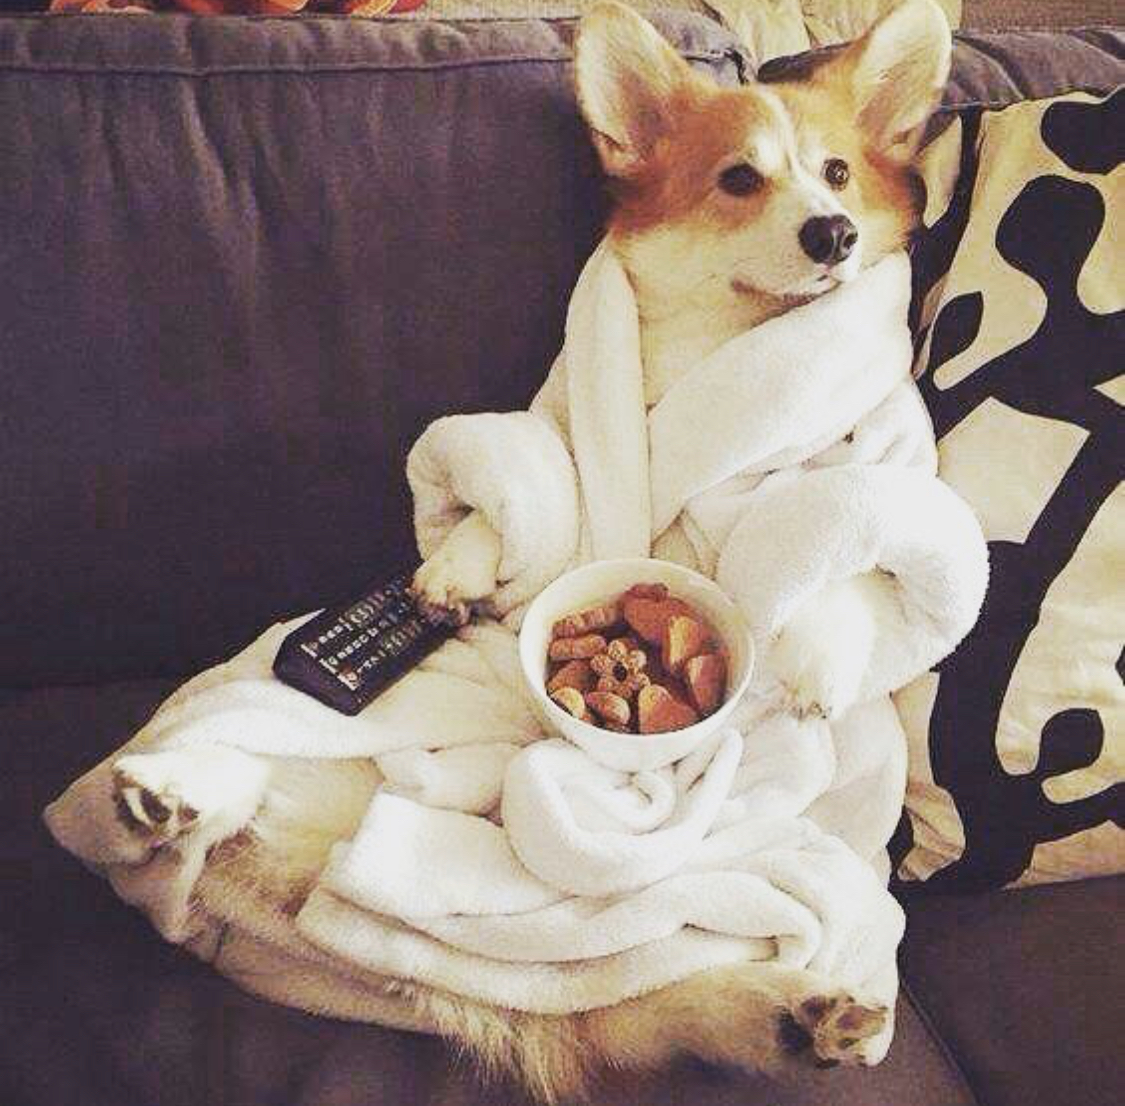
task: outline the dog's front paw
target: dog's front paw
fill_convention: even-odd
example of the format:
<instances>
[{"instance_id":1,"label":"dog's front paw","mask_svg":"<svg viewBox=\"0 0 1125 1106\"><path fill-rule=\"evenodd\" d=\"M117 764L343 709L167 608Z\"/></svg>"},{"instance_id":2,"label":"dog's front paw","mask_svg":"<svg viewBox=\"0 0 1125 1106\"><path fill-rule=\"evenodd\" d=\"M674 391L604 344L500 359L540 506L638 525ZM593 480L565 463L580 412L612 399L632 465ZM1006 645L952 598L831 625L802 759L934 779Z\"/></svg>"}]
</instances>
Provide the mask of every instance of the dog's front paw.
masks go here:
<instances>
[{"instance_id":1,"label":"dog's front paw","mask_svg":"<svg viewBox=\"0 0 1125 1106\"><path fill-rule=\"evenodd\" d=\"M436 555L421 566L414 577L413 588L419 610L429 621L446 622L459 626L466 624L470 619L474 604L495 589L495 580L487 583L471 574L467 576L460 571L460 566L443 555L440 549Z\"/></svg>"},{"instance_id":2,"label":"dog's front paw","mask_svg":"<svg viewBox=\"0 0 1125 1106\"><path fill-rule=\"evenodd\" d=\"M881 629L897 623L900 603L894 576L878 570L832 582L805 600L791 615L769 648L765 663L775 676L783 697L782 707L801 717L837 718L856 704L865 693L865 682L871 670Z\"/></svg>"},{"instance_id":3,"label":"dog's front paw","mask_svg":"<svg viewBox=\"0 0 1125 1106\"><path fill-rule=\"evenodd\" d=\"M876 1039L889 1029L891 1011L882 1004L861 1002L846 991L808 997L793 1005L788 1014L783 1015L779 1027L779 1036L782 1050L790 1053L811 1055L817 1067L862 1066L872 1063L869 1052Z\"/></svg>"},{"instance_id":4,"label":"dog's front paw","mask_svg":"<svg viewBox=\"0 0 1125 1106\"><path fill-rule=\"evenodd\" d=\"M799 718L832 720L842 714L857 700L863 672L860 656L849 654L846 643L813 638L794 629L783 632L772 649L771 664L781 689L783 709Z\"/></svg>"},{"instance_id":5,"label":"dog's front paw","mask_svg":"<svg viewBox=\"0 0 1125 1106\"><path fill-rule=\"evenodd\" d=\"M497 575L501 552L501 541L481 514L473 512L454 528L441 546L418 570L413 581L413 590L422 614L431 619L461 625L466 623L475 609L481 607L497 588Z\"/></svg>"},{"instance_id":6,"label":"dog's front paw","mask_svg":"<svg viewBox=\"0 0 1125 1106\"><path fill-rule=\"evenodd\" d=\"M790 679L781 680L782 698L782 709L802 720L819 720L830 721L842 715L854 701L854 696L848 693L826 673L812 668L806 668Z\"/></svg>"},{"instance_id":7,"label":"dog's front paw","mask_svg":"<svg viewBox=\"0 0 1125 1106\"><path fill-rule=\"evenodd\" d=\"M114 799L119 819L133 832L154 847L165 845L191 830L199 823L200 808L187 799L174 771L170 771L167 758L157 755L126 755L116 762L113 769Z\"/></svg>"}]
</instances>

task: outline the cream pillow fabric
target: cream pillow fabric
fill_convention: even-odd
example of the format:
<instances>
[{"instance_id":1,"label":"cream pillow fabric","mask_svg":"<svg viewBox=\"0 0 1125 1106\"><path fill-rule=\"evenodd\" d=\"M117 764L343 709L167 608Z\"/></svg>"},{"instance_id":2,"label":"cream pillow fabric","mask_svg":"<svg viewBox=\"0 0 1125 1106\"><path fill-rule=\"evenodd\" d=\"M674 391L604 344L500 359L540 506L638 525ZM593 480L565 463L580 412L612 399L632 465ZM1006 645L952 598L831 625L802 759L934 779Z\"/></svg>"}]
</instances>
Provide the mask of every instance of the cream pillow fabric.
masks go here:
<instances>
[{"instance_id":1,"label":"cream pillow fabric","mask_svg":"<svg viewBox=\"0 0 1125 1106\"><path fill-rule=\"evenodd\" d=\"M1125 418L1125 172L1119 142L1125 110L1125 90L1101 99L1079 94L964 115L963 156L951 206L931 229L916 260L930 282L919 321L928 334L920 353L921 383L938 431L941 475L974 506L990 544L993 577L980 624L953 657L896 696L910 740L909 812L912 838L899 867L902 877L965 889L1071 879L1125 870L1125 690L1121 678L1125 641ZM947 148L961 136L955 129L941 139ZM949 158L937 155L932 160L948 174Z\"/></svg>"}]
</instances>

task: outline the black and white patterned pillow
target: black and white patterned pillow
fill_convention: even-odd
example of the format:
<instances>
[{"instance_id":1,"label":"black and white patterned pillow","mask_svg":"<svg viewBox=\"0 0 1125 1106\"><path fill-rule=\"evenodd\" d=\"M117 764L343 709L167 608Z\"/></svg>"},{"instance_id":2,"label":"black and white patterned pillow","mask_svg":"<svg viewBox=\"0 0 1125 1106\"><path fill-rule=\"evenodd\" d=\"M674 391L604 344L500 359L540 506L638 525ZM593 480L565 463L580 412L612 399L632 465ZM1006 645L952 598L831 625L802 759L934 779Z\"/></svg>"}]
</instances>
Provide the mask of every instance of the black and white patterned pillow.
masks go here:
<instances>
[{"instance_id":1,"label":"black and white patterned pillow","mask_svg":"<svg viewBox=\"0 0 1125 1106\"><path fill-rule=\"evenodd\" d=\"M939 141L930 164L957 172L951 203L918 245L917 322L925 339L919 352L920 382L938 431L941 473L977 510L990 545L992 578L981 621L953 657L896 696L910 744L909 817L897 842L899 877L957 890L1071 879L1125 870L1125 688L1122 677L1125 636L1125 419L1125 89L1106 97L1078 94L1017 104L997 112L967 111Z\"/></svg>"}]
</instances>

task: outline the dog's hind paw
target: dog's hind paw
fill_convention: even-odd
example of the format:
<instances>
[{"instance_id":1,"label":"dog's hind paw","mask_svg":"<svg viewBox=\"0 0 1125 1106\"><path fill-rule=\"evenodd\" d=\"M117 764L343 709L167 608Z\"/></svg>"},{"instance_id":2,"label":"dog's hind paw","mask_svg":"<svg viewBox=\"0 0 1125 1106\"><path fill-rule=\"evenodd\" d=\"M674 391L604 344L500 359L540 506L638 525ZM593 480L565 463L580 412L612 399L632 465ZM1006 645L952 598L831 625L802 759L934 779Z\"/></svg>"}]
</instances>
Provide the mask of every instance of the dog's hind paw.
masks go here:
<instances>
[{"instance_id":1,"label":"dog's hind paw","mask_svg":"<svg viewBox=\"0 0 1125 1106\"><path fill-rule=\"evenodd\" d=\"M117 761L113 769L114 797L119 819L133 832L145 838L155 847L169 843L190 830L199 822L200 810L182 795L176 775L169 772L164 758L158 755L129 755Z\"/></svg>"},{"instance_id":2,"label":"dog's hind paw","mask_svg":"<svg viewBox=\"0 0 1125 1106\"><path fill-rule=\"evenodd\" d=\"M184 749L122 755L113 766L113 797L119 820L135 835L155 849L193 834L193 841L211 843L233 835L250 821L262 800L269 775L268 763L237 750L220 746L202 746Z\"/></svg>"},{"instance_id":3,"label":"dog's hind paw","mask_svg":"<svg viewBox=\"0 0 1125 1106\"><path fill-rule=\"evenodd\" d=\"M864 1066L873 1062L868 1056L869 1048L875 1039L887 1031L892 1014L887 1007L879 1004L861 1002L848 993L842 991L823 995L813 995L794 1005L788 1014L782 1016L778 1031L782 1050L791 1053L810 1053L818 1067L849 1066Z\"/></svg>"}]
</instances>

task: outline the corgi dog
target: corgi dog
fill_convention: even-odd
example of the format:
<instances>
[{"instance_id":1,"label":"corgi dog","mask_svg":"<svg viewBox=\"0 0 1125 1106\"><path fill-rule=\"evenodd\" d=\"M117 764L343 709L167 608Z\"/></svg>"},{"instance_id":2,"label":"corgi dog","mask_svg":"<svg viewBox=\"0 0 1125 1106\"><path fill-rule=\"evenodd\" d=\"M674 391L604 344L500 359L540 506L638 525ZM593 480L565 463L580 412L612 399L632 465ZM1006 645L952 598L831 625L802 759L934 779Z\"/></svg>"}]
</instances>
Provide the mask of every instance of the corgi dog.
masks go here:
<instances>
[{"instance_id":1,"label":"corgi dog","mask_svg":"<svg viewBox=\"0 0 1125 1106\"><path fill-rule=\"evenodd\" d=\"M779 80L722 90L690 68L650 24L630 9L610 3L594 7L582 22L575 49L578 101L615 198L606 236L631 279L638 307L646 402L651 408L684 373L736 335L832 289L905 245L918 220L922 195L913 155L948 73L951 49L948 22L933 0L903 0L850 47L781 71ZM770 654L770 663L796 714L835 718L852 705L881 623L897 618L893 583L880 573L873 573L825 587L812 604L795 612ZM415 586L423 607L462 621L495 591L502 544L481 513L471 511L416 574Z\"/></svg>"},{"instance_id":2,"label":"corgi dog","mask_svg":"<svg viewBox=\"0 0 1125 1106\"><path fill-rule=\"evenodd\" d=\"M933 0L905 0L852 45L781 72L776 80L723 89L690 68L646 20L618 3L597 4L580 22L575 65L579 105L615 197L607 237L633 283L639 308L646 399L655 404L680 375L729 338L832 289L904 245L918 219L920 194L913 165L919 136L949 73L950 37L946 19ZM546 1102L579 1095L599 1069L656 1068L681 1053L755 1069L786 1063L864 1064L866 1044L886 1031L891 1012L804 970L749 962L700 974L616 1006L565 1016L543 1016L502 1009L402 981L386 985L489 1069L512 1072ZM370 761L317 762L264 758L218 747L122 756L115 765L119 816L156 846L185 833L200 834L212 851L194 892L206 909L250 894L281 915L292 915L316 881L335 842L353 837L379 780ZM799 708L832 716L847 708L862 669L864 624L874 633L888 598L875 578L841 583L790 622L775 661ZM496 590L501 542L480 514L466 518L416 575L416 591L430 605L461 613Z\"/></svg>"}]
</instances>

